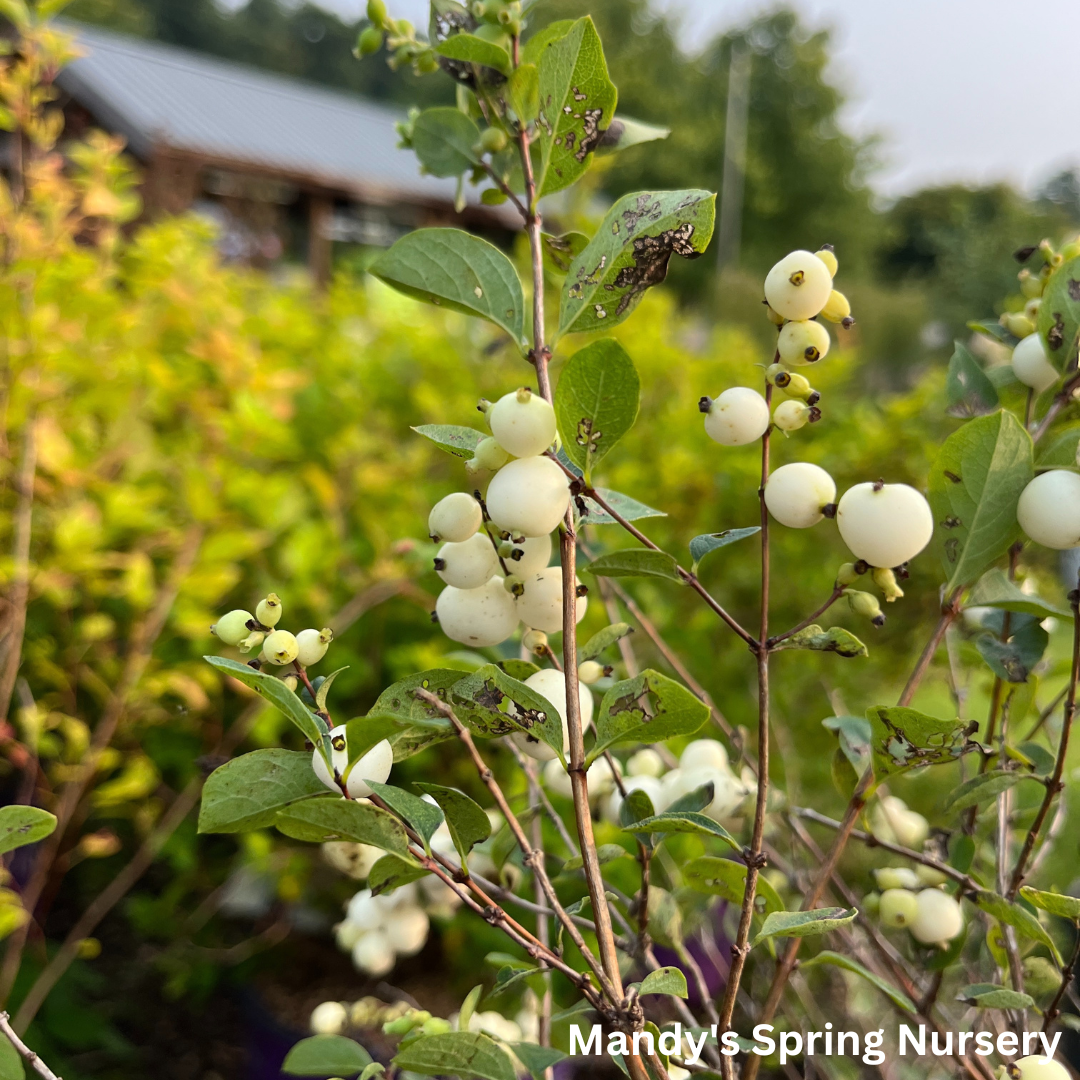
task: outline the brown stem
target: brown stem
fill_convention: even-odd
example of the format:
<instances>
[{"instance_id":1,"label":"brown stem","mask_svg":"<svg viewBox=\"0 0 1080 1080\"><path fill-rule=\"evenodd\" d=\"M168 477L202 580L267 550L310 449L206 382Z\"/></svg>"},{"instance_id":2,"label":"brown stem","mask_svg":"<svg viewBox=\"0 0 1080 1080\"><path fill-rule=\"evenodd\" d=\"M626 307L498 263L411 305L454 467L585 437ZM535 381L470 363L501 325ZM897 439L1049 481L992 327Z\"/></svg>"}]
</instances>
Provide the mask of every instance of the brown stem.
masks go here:
<instances>
[{"instance_id":1,"label":"brown stem","mask_svg":"<svg viewBox=\"0 0 1080 1080\"><path fill-rule=\"evenodd\" d=\"M18 1052L44 1080L63 1080L42 1061L40 1057L25 1044L13 1030L7 1012L0 1012L0 1030L7 1038Z\"/></svg>"},{"instance_id":2,"label":"brown stem","mask_svg":"<svg viewBox=\"0 0 1080 1080\"><path fill-rule=\"evenodd\" d=\"M120 677L95 728L90 745L73 777L64 788L54 812L58 820L56 829L41 845L33 873L22 893L22 903L27 911L33 912L45 888L68 827L97 769L101 756L110 743L125 713L129 699L149 663L155 643L163 629L179 589L194 563L202 537L202 529L197 527L188 533L151 611L133 632L130 650ZM0 1002L7 999L18 972L30 922L9 938L3 966L0 970Z\"/></svg>"},{"instance_id":3,"label":"brown stem","mask_svg":"<svg viewBox=\"0 0 1080 1080\"><path fill-rule=\"evenodd\" d=\"M25 422L23 434L22 453L16 484L18 499L14 517L13 567L8 599L9 606L5 660L0 678L0 723L7 721L16 680L21 662L30 582L30 557L34 487L36 471L37 445L34 416L30 415Z\"/></svg>"},{"instance_id":4,"label":"brown stem","mask_svg":"<svg viewBox=\"0 0 1080 1080\"><path fill-rule=\"evenodd\" d=\"M1074 628L1070 680L1064 708L1062 727L1054 770L1047 784L1045 795L1019 855L1011 880L1007 896L1010 900L1015 898L1024 879L1026 868L1055 798L1064 789L1062 779L1066 763L1071 730L1076 711L1077 689L1080 678L1080 580L1078 580L1078 588L1070 593L1069 598L1073 613Z\"/></svg>"},{"instance_id":5,"label":"brown stem","mask_svg":"<svg viewBox=\"0 0 1080 1080\"><path fill-rule=\"evenodd\" d=\"M1059 414L1070 402L1074 391L1080 386L1080 374L1076 374L1066 383L1055 397L1046 414L1032 433L1033 442L1038 442L1046 432Z\"/></svg>"},{"instance_id":6,"label":"brown stem","mask_svg":"<svg viewBox=\"0 0 1080 1080\"><path fill-rule=\"evenodd\" d=\"M1044 1020L1043 1031L1049 1033L1055 1022L1060 1015L1060 1005L1074 978L1080 958L1080 922L1073 926L1076 933L1076 940L1073 951L1066 966L1062 971L1061 982L1053 999L1047 1009Z\"/></svg>"},{"instance_id":7,"label":"brown stem","mask_svg":"<svg viewBox=\"0 0 1080 1080\"><path fill-rule=\"evenodd\" d=\"M531 762L525 770L528 784L530 807L534 813L531 823L531 842L534 850L541 851L543 847L543 819L539 813L541 793L535 762ZM538 1022L538 1042L541 1047L550 1047L551 1041L552 989L550 975L543 979L544 987L540 1002ZM536 936L544 947L550 949L550 933L548 917L544 915L538 915L536 921ZM538 905L542 905L544 901L543 887L538 877L534 877L534 896ZM542 1080L553 1080L553 1069L544 1070Z\"/></svg>"},{"instance_id":8,"label":"brown stem","mask_svg":"<svg viewBox=\"0 0 1080 1080\"><path fill-rule=\"evenodd\" d=\"M765 489L770 473L770 428L767 428L761 440L761 464L759 494L761 530L761 602L759 632L756 651L758 683L758 776L755 811L749 855L746 859L746 880L736 939L731 948L731 963L720 1013L720 1027L723 1032L730 1030L738 992L749 949L749 940L758 876L766 860L763 845L768 796L769 766L769 726L770 700L768 635L771 573L769 515L765 500ZM730 1079L734 1072L731 1058L725 1058L725 1073ZM772 385L766 383L766 404L771 405Z\"/></svg>"},{"instance_id":9,"label":"brown stem","mask_svg":"<svg viewBox=\"0 0 1080 1080\"><path fill-rule=\"evenodd\" d=\"M830 597L814 612L789 630L768 640L767 644L770 649L774 649L777 645L798 633L813 623L844 595L844 587L836 585Z\"/></svg>"}]
</instances>

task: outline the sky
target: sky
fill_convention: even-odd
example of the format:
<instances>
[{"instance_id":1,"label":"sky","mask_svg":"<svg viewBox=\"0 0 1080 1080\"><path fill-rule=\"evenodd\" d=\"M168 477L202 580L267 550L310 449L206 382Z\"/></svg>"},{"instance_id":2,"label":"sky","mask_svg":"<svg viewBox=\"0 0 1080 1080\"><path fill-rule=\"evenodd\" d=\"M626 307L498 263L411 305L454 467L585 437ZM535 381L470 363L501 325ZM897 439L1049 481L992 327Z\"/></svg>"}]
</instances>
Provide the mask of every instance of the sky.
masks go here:
<instances>
[{"instance_id":1,"label":"sky","mask_svg":"<svg viewBox=\"0 0 1080 1080\"><path fill-rule=\"evenodd\" d=\"M790 0L812 27L831 26L835 35L835 59L828 76L850 98L842 120L853 134L880 134L884 168L872 178L876 190L888 198L931 184L953 181L980 183L1004 179L1030 191L1059 169L1080 164L1080 128L1062 104L1075 85L1073 46L1080 38L1080 4L1073 0L1042 0L1032 9L1010 0ZM732 26L773 5L761 0L653 0L657 5L682 19L683 39L689 48L703 34ZM427 0L389 0L392 13L426 25ZM364 10L364 0L320 0L324 5L354 18ZM1063 43L1054 70L1054 42Z\"/></svg>"}]
</instances>

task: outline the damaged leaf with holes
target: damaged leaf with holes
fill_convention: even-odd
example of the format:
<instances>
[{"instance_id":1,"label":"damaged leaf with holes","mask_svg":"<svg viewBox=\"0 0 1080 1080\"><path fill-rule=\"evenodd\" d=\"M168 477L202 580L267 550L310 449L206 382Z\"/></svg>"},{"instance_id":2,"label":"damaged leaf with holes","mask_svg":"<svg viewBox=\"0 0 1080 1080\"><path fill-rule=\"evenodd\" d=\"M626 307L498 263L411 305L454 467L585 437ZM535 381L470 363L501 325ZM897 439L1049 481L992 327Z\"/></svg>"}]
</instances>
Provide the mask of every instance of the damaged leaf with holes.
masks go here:
<instances>
[{"instance_id":1,"label":"damaged leaf with holes","mask_svg":"<svg viewBox=\"0 0 1080 1080\"><path fill-rule=\"evenodd\" d=\"M903 706L875 706L866 712L871 725L874 774L879 779L914 768L954 762L966 753L980 750L980 746L969 738L978 730L978 723L940 719Z\"/></svg>"},{"instance_id":2,"label":"damaged leaf with holes","mask_svg":"<svg viewBox=\"0 0 1080 1080\"><path fill-rule=\"evenodd\" d=\"M610 209L588 246L573 260L563 285L559 333L603 330L626 319L649 288L665 281L672 255L693 259L703 253L712 235L715 215L715 195L703 189L659 192L644 192L624 196Z\"/></svg>"}]
</instances>

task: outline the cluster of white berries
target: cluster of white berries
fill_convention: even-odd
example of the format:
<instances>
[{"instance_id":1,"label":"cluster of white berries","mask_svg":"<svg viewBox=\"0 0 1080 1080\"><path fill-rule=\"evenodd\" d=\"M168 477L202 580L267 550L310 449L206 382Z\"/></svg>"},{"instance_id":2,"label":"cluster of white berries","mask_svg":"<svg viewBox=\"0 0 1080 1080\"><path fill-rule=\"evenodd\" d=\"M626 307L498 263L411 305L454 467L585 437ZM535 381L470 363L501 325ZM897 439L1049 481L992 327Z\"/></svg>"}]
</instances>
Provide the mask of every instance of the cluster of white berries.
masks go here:
<instances>
[{"instance_id":1,"label":"cluster of white berries","mask_svg":"<svg viewBox=\"0 0 1080 1080\"><path fill-rule=\"evenodd\" d=\"M777 360L765 373L770 384L781 390L785 398L772 410L771 423L788 434L820 419L819 394L798 369L814 365L827 355L832 340L820 318L850 327L853 323L849 301L832 286L839 263L830 245L814 253L800 250L789 254L772 268L764 281L765 302L770 320L778 327ZM762 394L748 387L731 387L714 399L702 397L698 407L705 415L705 431L714 441L727 446L741 446L759 439L770 426L769 406Z\"/></svg>"},{"instance_id":2,"label":"cluster of white berries","mask_svg":"<svg viewBox=\"0 0 1080 1080\"><path fill-rule=\"evenodd\" d=\"M699 739L691 742L682 753L677 767L669 769L658 752L650 746L639 750L630 757L625 766L626 777L622 784L628 794L639 789L648 795L657 813L661 813L678 800L708 783L713 783L714 800L701 812L718 821L729 820L756 789L756 779L747 768L739 777L732 770L725 747L714 739ZM601 811L607 821L617 822L623 799L620 790L612 789Z\"/></svg>"},{"instance_id":3,"label":"cluster of white berries","mask_svg":"<svg viewBox=\"0 0 1080 1080\"><path fill-rule=\"evenodd\" d=\"M304 668L317 664L323 659L333 639L331 628L301 630L297 635L277 627L283 612L281 600L275 593L271 593L257 605L254 615L243 609L233 609L211 626L211 632L226 644L237 648L245 654L259 648L258 656L250 664L257 669L263 665L282 667L294 665ZM286 676L290 688L295 690L297 683L296 676Z\"/></svg>"},{"instance_id":4,"label":"cluster of white berries","mask_svg":"<svg viewBox=\"0 0 1080 1080\"><path fill-rule=\"evenodd\" d=\"M386 1003L374 997L369 996L352 1003L336 1001L321 1002L312 1012L308 1023L313 1035L337 1035L349 1028L366 1029L378 1028L389 1022L395 1021L410 1011L411 1007L405 1002Z\"/></svg>"},{"instance_id":5,"label":"cluster of white berries","mask_svg":"<svg viewBox=\"0 0 1080 1080\"><path fill-rule=\"evenodd\" d=\"M409 957L419 952L427 941L430 925L428 914L420 904L414 883L399 888L388 894L373 896L369 888L359 892L347 903L345 919L335 927L336 942L343 951L350 953L356 968L374 978L385 976L392 970L399 956Z\"/></svg>"},{"instance_id":6,"label":"cluster of white berries","mask_svg":"<svg viewBox=\"0 0 1080 1080\"><path fill-rule=\"evenodd\" d=\"M446 636L457 642L475 647L495 646L510 637L522 623L528 630L552 634L562 627L562 568L548 566L552 549L551 535L563 519L570 503L570 482L562 467L546 453L556 439L556 417L551 403L523 387L492 403L481 403L493 435L480 442L466 468L475 479L493 472L484 499L461 491L444 497L432 510L428 522L431 539L443 543L435 559L435 569L447 586L438 597L435 614ZM587 604L582 583L576 582L581 595L577 607L578 622L584 617Z\"/></svg>"}]
</instances>

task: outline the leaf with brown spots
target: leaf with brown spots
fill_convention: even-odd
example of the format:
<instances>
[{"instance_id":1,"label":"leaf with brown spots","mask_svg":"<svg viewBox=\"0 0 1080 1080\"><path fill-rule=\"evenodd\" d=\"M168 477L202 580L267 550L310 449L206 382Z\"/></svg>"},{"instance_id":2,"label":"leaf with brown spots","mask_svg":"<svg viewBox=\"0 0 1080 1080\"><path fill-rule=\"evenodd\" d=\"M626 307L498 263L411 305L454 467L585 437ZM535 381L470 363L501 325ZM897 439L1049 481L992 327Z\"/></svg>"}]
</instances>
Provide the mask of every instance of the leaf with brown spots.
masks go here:
<instances>
[{"instance_id":1,"label":"leaf with brown spots","mask_svg":"<svg viewBox=\"0 0 1080 1080\"><path fill-rule=\"evenodd\" d=\"M1050 361L1059 372L1075 370L1078 338L1080 334L1080 255L1060 265L1048 279L1044 290L1037 321L1037 328L1047 346L1047 355Z\"/></svg>"}]
</instances>

